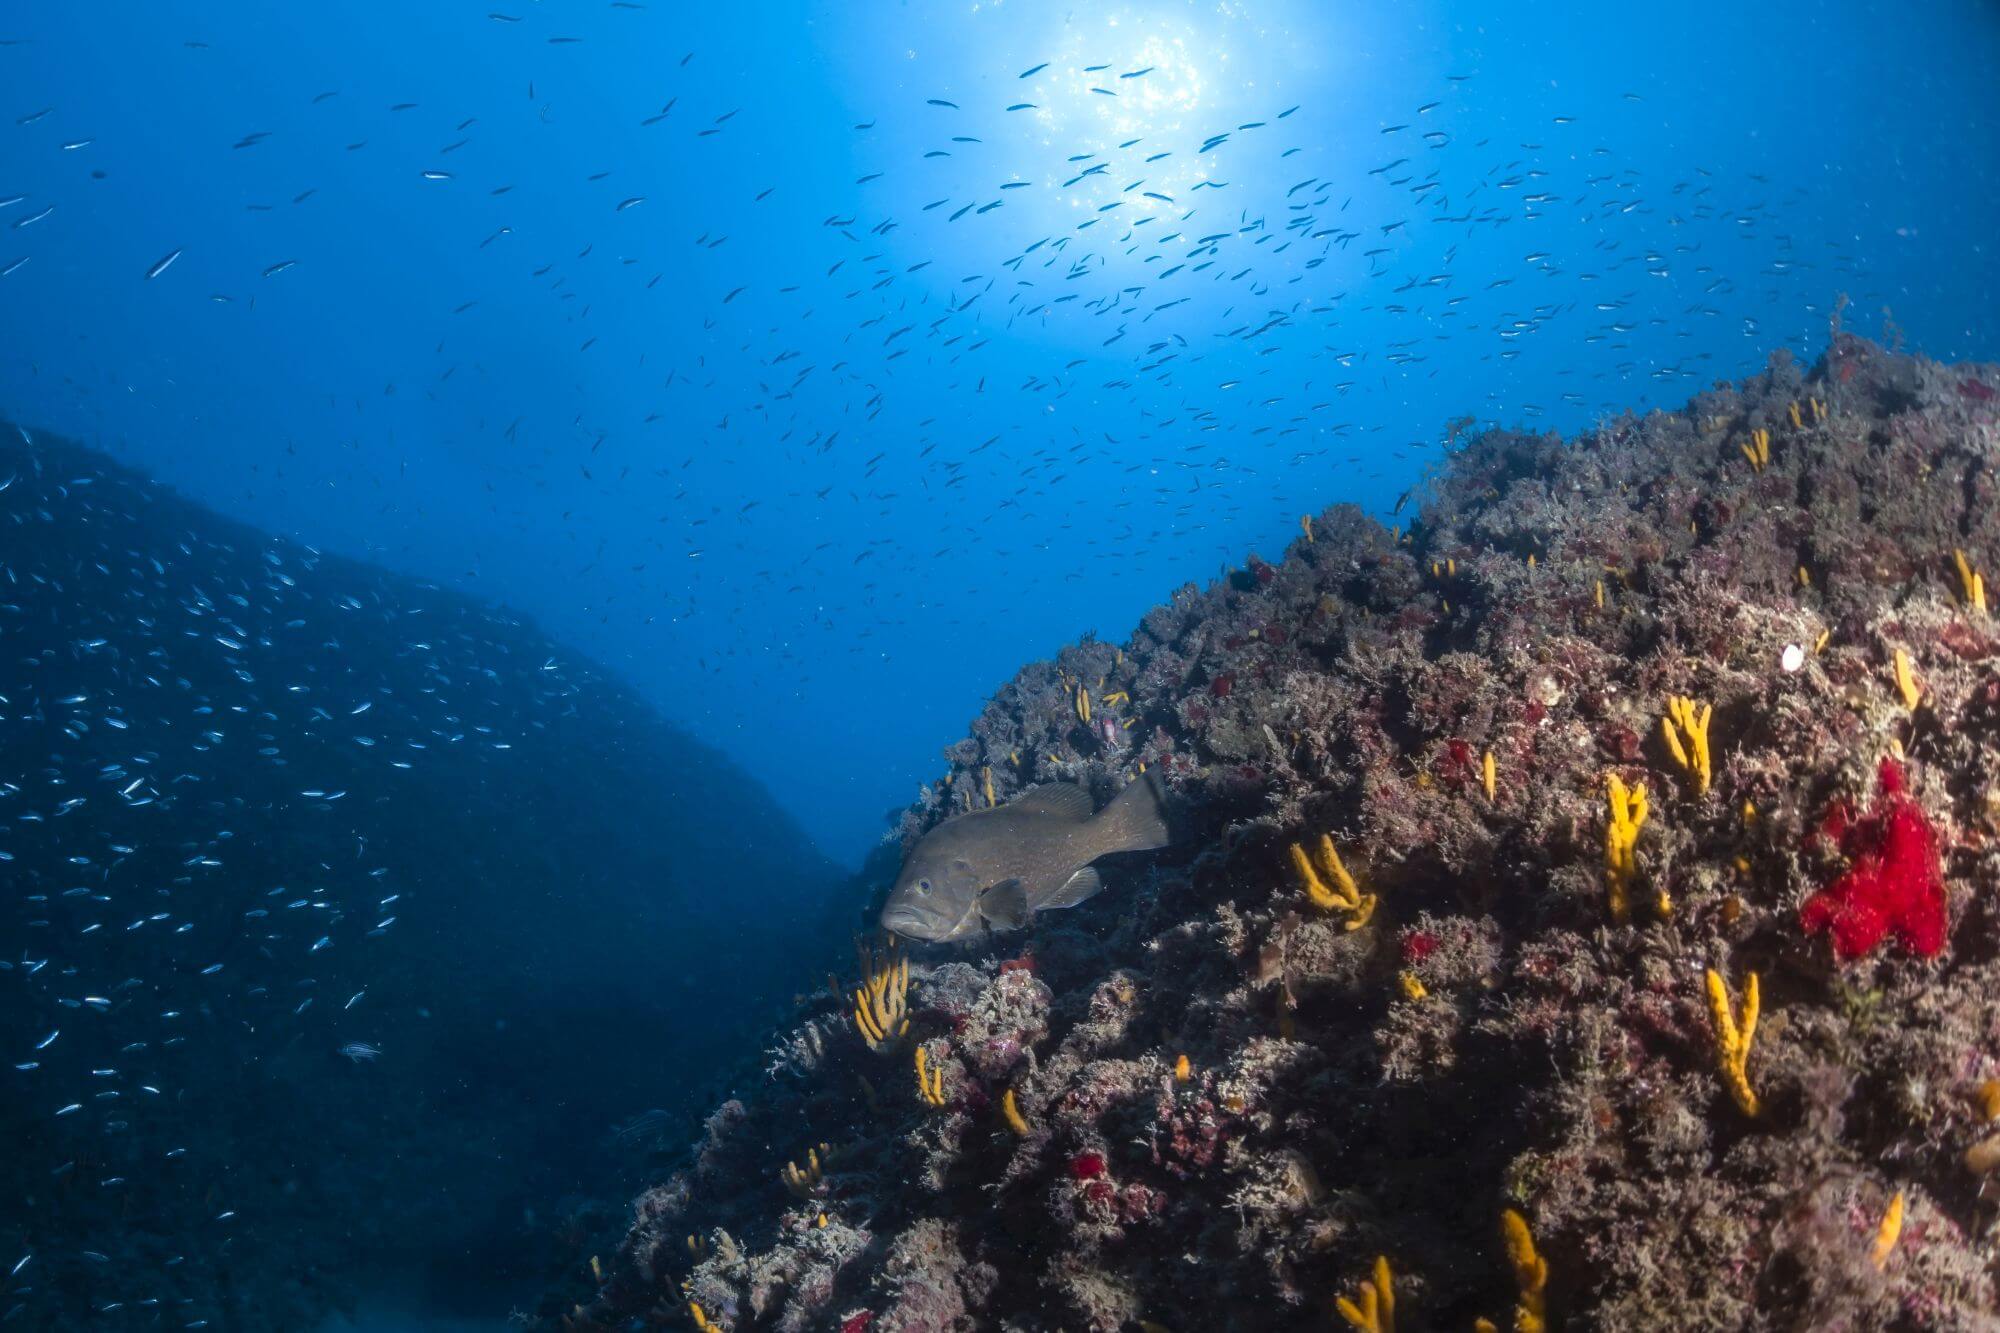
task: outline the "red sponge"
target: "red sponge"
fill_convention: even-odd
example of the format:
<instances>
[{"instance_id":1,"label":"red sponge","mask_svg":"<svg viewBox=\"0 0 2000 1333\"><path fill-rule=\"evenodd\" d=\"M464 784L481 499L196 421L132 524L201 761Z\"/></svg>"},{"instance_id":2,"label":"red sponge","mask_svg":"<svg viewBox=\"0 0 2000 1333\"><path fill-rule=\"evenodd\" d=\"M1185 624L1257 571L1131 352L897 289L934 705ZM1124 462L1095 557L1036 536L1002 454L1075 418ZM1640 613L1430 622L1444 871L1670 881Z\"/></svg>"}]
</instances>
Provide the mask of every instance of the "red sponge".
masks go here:
<instances>
[{"instance_id":1,"label":"red sponge","mask_svg":"<svg viewBox=\"0 0 2000 1333\"><path fill-rule=\"evenodd\" d=\"M1879 795L1867 815L1853 820L1837 809L1824 828L1851 861L1845 873L1806 902L1801 911L1801 925L1809 934L1831 930L1836 956L1845 961L1869 955L1887 934L1915 956L1932 957L1943 951L1947 932L1947 906L1937 837L1918 802L1907 793L1904 772L1893 760L1884 759L1879 770Z\"/></svg>"}]
</instances>

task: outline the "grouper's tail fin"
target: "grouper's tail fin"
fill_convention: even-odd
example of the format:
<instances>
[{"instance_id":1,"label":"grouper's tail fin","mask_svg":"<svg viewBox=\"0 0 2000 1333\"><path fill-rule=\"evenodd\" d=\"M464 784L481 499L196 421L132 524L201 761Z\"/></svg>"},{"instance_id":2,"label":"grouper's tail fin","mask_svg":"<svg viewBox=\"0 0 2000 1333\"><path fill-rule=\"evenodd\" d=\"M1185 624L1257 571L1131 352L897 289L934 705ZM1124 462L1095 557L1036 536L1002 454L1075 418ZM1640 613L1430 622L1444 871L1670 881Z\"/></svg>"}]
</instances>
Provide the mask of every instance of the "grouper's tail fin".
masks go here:
<instances>
[{"instance_id":1,"label":"grouper's tail fin","mask_svg":"<svg viewBox=\"0 0 2000 1333\"><path fill-rule=\"evenodd\" d=\"M1164 788L1157 772L1148 772L1122 790L1095 819L1102 832L1098 841L1104 852L1151 850L1167 846L1171 841L1166 815Z\"/></svg>"}]
</instances>

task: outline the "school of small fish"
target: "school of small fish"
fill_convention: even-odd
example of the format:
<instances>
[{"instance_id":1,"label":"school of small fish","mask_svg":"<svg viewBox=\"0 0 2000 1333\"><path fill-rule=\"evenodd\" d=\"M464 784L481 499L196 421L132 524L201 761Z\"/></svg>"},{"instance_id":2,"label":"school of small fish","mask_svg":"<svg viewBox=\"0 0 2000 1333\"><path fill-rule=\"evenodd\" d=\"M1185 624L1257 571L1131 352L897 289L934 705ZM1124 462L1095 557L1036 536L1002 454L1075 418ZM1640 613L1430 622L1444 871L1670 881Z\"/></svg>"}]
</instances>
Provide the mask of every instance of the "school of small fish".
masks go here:
<instances>
[{"instance_id":1,"label":"school of small fish","mask_svg":"<svg viewBox=\"0 0 2000 1333\"><path fill-rule=\"evenodd\" d=\"M371 854L371 836L398 791L419 791L441 750L458 763L509 765L518 736L568 709L575 687L560 663L510 663L511 622L470 614L456 597L435 608L393 601L375 572L280 539L240 548L213 534L157 524L155 494L125 474L44 465L59 455L15 426L0 445L0 816L0 1020L10 1172L44 1161L0 1226L24 1251L9 1256L0 1327L67 1327L57 1315L125 1315L134 1327L204 1328L220 1314L240 1218L231 1160L217 1157L216 1118L254 1107L276 1060L345 1068L393 1058L385 1031L409 1016L379 1013L370 990L414 893ZM395 642L406 687L387 685L349 645ZM59 1243L91 1216L125 1221L87 1244Z\"/></svg>"},{"instance_id":2,"label":"school of small fish","mask_svg":"<svg viewBox=\"0 0 2000 1333\"><path fill-rule=\"evenodd\" d=\"M1434 456L1448 418L1468 410L1554 424L1625 409L1649 388L1665 399L1760 358L1793 330L1819 327L1836 290L1869 291L1858 247L1822 241L1801 176L1630 156L1664 113L1647 90L1547 101L1532 122L1489 119L1479 69L1442 69L1390 109L1358 116L1323 89L1270 94L1226 74L1255 55L1247 29L1221 28L1237 49L1205 49L1195 20L1080 15L1032 59L915 60L851 93L841 157L793 155L799 111L743 73L754 37L717 54L677 40L694 21L656 4L505 6L440 22L491 70L471 85L413 74L393 100L364 76L261 91L228 131L176 146L191 170L216 176L215 213L247 247L162 231L129 256L129 284L196 317L223 306L246 338L308 271L364 278L379 247L422 246L460 290L392 313L436 347L383 392L460 405L459 448L490 460L499 539L452 570L493 579L517 549L552 550L574 586L578 645L607 655L636 642L658 692L720 744L742 739L730 706L748 693L793 729L823 720L864 767L894 771L894 784L824 803L857 823L905 791L935 742L846 718L846 676L822 665L887 657L916 680L988 641L971 626L1056 606L1070 626L1094 622L1087 566L1122 565L1152 588L1163 550L1238 559L1247 526L1342 493L1389 501ZM80 96L13 112L15 169L0 178L0 269L30 264L91 197L52 166L102 153L113 137ZM527 327L564 352L532 402L495 383L478 349ZM393 487L395 467L303 460L291 450L247 489ZM152 54L198 75L239 41L224 29ZM592 528L633 512L659 516L644 545L606 546ZM605 84L592 71L630 49L648 52L643 79ZM636 414L580 381L598 376L651 387ZM1517 359L1547 394L1508 392ZM389 491L383 509L413 515L424 501ZM350 432L329 401L321 433ZM949 703L976 706L970 682Z\"/></svg>"},{"instance_id":3,"label":"school of small fish","mask_svg":"<svg viewBox=\"0 0 2000 1333\"><path fill-rule=\"evenodd\" d=\"M559 566L586 621L638 643L696 724L791 757L807 724L857 769L887 772L894 696L948 673L968 701L1012 663L960 661L973 619L997 626L1051 604L1082 624L1092 608L1079 566L1139 562L1178 543L1236 555L1242 515L1315 512L1337 490L1394 492L1419 476L1454 411L1491 409L1534 421L1626 408L1636 382L1676 396L1769 351L1772 311L1795 320L1869 278L1855 250L1792 232L1810 192L1777 174L1628 162L1648 100L1636 90L1499 126L1481 114L1477 70L1442 70L1384 117L1248 85L1215 98L1227 61L1156 26L1127 41L1114 23L1077 21L1029 61L970 55L929 87L916 60L852 91L840 180L788 150L798 128L741 68L683 44L673 7L622 0L588 7L493 0L505 9L439 11L482 55L403 65L407 96L364 98L340 78L282 71L174 152L219 214L270 216L269 237L233 246L140 219L140 248L101 257L130 299L170 302L179 319L241 319L241 338L316 271L362 276L380 247L407 247L461 288L451 300L379 312L436 347L402 379L401 398L464 407L448 446L493 461L494 559ZM189 1262L223 1263L236 1209L227 1172L178 1141L190 1051L308 1049L354 1079L394 1063L399 1042L371 1021L369 947L395 931L409 892L376 864L341 773L407 774L443 747L506 759L523 714L498 705L499 625L387 602L311 547L271 540L249 576L214 585L177 578L175 553L97 537L132 527L145 494L97 475L48 475L28 432L0 460L0 782L8 1097L55 1168L50 1191L143 1196L133 1209L183 1216ZM1092 856L1165 839L1131 804L1095 816L1059 789L933 832L884 924L924 939L1006 928L1095 892ZM83 91L0 113L0 304L89 216L100 157L137 129L100 123ZM82 1278L119 1246L11 1255L0 1328L37 1326L59 1266L65 1306L208 1328L197 1299ZM357 684L343 667L342 628L361 618L393 626L427 688L391 693ZM527 328L566 349L536 410L515 412L480 351ZM392 467L302 460L273 427L263 487L385 488ZM948 888L927 859L1037 814L1059 844L1024 869L984 846ZM1545 401L1441 393L1437 380L1528 358L1569 386ZM232 89L220 19L149 55ZM645 547L607 547L588 519L609 510L659 516ZM895 661L870 714L825 662ZM581 368L648 388L643 415L601 410ZM334 438L369 431L352 399L300 404ZM16 627L57 604L59 650L11 652ZM644 84L600 85L590 61L647 52ZM364 226L356 180L393 202L395 236ZM302 835L314 852L280 875L262 851ZM550 712L574 687L553 660L537 675ZM888 803L867 780L827 798L876 812ZM0 31L0 61L37 58L34 46ZM326 211L353 225L287 227ZM384 500L420 527L421 502Z\"/></svg>"}]
</instances>

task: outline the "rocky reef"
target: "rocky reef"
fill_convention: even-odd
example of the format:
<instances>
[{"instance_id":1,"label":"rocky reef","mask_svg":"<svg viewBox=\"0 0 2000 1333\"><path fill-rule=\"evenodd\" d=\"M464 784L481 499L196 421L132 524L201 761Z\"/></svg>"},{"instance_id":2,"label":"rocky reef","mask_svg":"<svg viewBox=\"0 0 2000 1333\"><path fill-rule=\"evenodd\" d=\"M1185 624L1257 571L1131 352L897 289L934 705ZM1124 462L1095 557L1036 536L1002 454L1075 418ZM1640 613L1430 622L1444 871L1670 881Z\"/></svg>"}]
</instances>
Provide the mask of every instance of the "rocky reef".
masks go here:
<instances>
[{"instance_id":1,"label":"rocky reef","mask_svg":"<svg viewBox=\"0 0 2000 1333\"><path fill-rule=\"evenodd\" d=\"M1051 780L1088 783L1102 801L1142 767L1165 774L1189 828L1174 849L1106 867L1106 893L975 948L915 948L805 1002L753 1088L717 1108L685 1167L645 1191L595 1271L578 1264L544 1303L544 1329L945 1330L1448 1329L1992 1329L2000 1318L1992 1245L2000 1151L2000 916L1989 901L2000 859L2000 646L1981 571L2000 556L2000 371L1900 355L1838 329L1812 368L1780 352L1761 375L1699 394L1682 410L1615 419L1572 439L1499 430L1453 439L1403 531L1341 507L1308 518L1284 556L1175 593L1121 646L1087 640L1020 671L946 753L951 769L902 820L903 847L952 814Z\"/></svg>"}]
</instances>

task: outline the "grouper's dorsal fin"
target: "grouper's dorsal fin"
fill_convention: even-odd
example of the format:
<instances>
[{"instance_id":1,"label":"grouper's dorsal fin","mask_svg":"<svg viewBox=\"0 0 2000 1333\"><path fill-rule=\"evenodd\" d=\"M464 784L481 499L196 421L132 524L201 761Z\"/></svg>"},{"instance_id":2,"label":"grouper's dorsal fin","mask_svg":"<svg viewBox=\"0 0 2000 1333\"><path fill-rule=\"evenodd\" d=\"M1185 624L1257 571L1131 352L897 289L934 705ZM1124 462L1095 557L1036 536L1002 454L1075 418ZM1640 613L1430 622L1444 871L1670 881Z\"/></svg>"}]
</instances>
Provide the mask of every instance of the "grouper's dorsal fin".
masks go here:
<instances>
[{"instance_id":1,"label":"grouper's dorsal fin","mask_svg":"<svg viewBox=\"0 0 2000 1333\"><path fill-rule=\"evenodd\" d=\"M1063 817L1080 822L1088 819L1094 814L1094 804L1087 790L1079 785L1064 783L1049 783L1032 788L1011 802L1007 808L1027 812Z\"/></svg>"}]
</instances>

